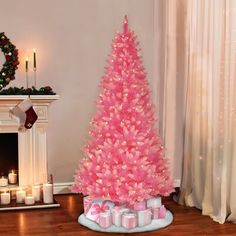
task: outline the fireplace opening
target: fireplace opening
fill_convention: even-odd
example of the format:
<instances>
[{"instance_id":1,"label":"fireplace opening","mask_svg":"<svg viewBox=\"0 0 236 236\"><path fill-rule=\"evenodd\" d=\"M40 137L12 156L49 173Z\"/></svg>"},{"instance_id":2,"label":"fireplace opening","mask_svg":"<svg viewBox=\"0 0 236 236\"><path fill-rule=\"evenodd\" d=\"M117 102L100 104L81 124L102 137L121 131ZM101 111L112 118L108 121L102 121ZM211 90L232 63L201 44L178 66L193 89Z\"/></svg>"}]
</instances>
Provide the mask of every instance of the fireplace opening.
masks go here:
<instances>
[{"instance_id":1,"label":"fireplace opening","mask_svg":"<svg viewBox=\"0 0 236 236\"><path fill-rule=\"evenodd\" d=\"M18 175L18 133L0 133L0 176L8 176L12 171Z\"/></svg>"}]
</instances>

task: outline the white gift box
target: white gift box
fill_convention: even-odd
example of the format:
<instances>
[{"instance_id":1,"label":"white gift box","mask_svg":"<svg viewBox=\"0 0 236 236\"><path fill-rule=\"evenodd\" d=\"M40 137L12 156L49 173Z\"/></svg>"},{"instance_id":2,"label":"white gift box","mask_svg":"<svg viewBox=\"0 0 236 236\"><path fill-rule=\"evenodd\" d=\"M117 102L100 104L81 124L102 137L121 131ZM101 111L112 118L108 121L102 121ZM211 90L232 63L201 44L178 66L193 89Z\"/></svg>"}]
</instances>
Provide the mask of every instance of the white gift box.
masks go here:
<instances>
[{"instance_id":1,"label":"white gift box","mask_svg":"<svg viewBox=\"0 0 236 236\"><path fill-rule=\"evenodd\" d=\"M94 199L92 202L92 203L86 214L85 214L87 218L93 221L98 222L100 213L103 212L105 212L112 209L115 205L113 202L106 200L98 199Z\"/></svg>"},{"instance_id":2,"label":"white gift box","mask_svg":"<svg viewBox=\"0 0 236 236\"><path fill-rule=\"evenodd\" d=\"M160 196L156 196L158 197L154 197L147 200L147 208L158 208L162 206L162 201Z\"/></svg>"}]
</instances>

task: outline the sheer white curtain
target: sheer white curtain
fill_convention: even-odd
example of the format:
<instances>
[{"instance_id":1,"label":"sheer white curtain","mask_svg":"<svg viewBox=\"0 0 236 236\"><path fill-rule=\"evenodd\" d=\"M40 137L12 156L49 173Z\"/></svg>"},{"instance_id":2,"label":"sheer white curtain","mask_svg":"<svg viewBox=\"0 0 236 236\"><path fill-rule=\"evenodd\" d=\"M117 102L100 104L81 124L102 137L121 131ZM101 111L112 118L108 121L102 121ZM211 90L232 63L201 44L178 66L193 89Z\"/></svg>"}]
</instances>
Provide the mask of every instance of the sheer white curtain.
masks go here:
<instances>
[{"instance_id":1,"label":"sheer white curtain","mask_svg":"<svg viewBox=\"0 0 236 236\"><path fill-rule=\"evenodd\" d=\"M184 101L185 97L184 93L185 77L184 79L185 67L185 14L186 16L185 6L183 0L154 0L154 35L155 41L154 50L154 73L154 84L156 93L154 93L158 112L159 124L159 131L164 141L164 145L166 148L166 155L170 160L172 175L176 181L175 185L179 187L181 175L183 150L184 118Z\"/></svg>"},{"instance_id":2,"label":"sheer white curtain","mask_svg":"<svg viewBox=\"0 0 236 236\"><path fill-rule=\"evenodd\" d=\"M179 202L202 209L202 213L210 216L219 223L223 223L227 220L236 222L236 95L236 1L232 0L167 0L161 1L165 13L163 23L164 35L162 44L165 49L162 55L164 59L163 83L168 87L163 87L163 93L159 94L164 102L163 109L159 111L163 114L163 126L168 127L168 119L174 124L171 128L175 139L179 136L177 122L168 116L176 118L181 117L180 113L184 114L183 157L183 171L180 197ZM176 98L171 91L182 94L182 103L185 107L178 110ZM165 135L167 141L168 137L167 130L163 128ZM168 103L175 110L169 111ZM178 85L182 82L182 87Z\"/></svg>"}]
</instances>

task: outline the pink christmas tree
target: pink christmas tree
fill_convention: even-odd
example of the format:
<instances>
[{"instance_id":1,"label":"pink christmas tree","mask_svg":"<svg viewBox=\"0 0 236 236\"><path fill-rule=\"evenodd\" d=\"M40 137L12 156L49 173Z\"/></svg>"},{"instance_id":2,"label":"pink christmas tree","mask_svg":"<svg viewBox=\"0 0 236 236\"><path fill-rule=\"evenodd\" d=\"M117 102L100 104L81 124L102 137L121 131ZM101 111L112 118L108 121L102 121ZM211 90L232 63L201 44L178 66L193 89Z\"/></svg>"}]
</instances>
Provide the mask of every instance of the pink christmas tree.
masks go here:
<instances>
[{"instance_id":1,"label":"pink christmas tree","mask_svg":"<svg viewBox=\"0 0 236 236\"><path fill-rule=\"evenodd\" d=\"M105 74L102 78L101 86L102 90L97 103L97 111L91 122L90 139L84 150L85 157L80 160L75 177L75 182L72 190L92 197L105 199L117 202L133 204L137 201L145 200L157 195L168 196L173 190L173 182L170 176L167 160L164 156L162 143L155 127L154 108L151 102L151 96L146 77L146 73L138 52L139 51L134 32L129 29L128 24L127 17L125 17L122 33L117 33L112 44L112 51Z\"/></svg>"}]
</instances>

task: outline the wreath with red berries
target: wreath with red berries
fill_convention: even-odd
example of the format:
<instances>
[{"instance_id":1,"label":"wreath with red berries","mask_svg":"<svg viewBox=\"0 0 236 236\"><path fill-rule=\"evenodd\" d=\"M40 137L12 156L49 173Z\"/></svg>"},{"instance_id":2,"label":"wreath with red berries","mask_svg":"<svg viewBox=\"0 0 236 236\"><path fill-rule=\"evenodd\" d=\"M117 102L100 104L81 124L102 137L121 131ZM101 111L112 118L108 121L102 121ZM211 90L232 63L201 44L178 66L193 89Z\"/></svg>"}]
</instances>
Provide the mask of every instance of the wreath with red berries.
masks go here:
<instances>
[{"instance_id":1,"label":"wreath with red berries","mask_svg":"<svg viewBox=\"0 0 236 236\"><path fill-rule=\"evenodd\" d=\"M0 34L0 46L1 50L4 54L5 58L6 61L3 63L2 68L0 72L0 90L4 87L9 84L10 81L15 79L15 72L19 63L18 58L18 51L16 48L5 35L5 33L3 32L1 33Z\"/></svg>"}]
</instances>

